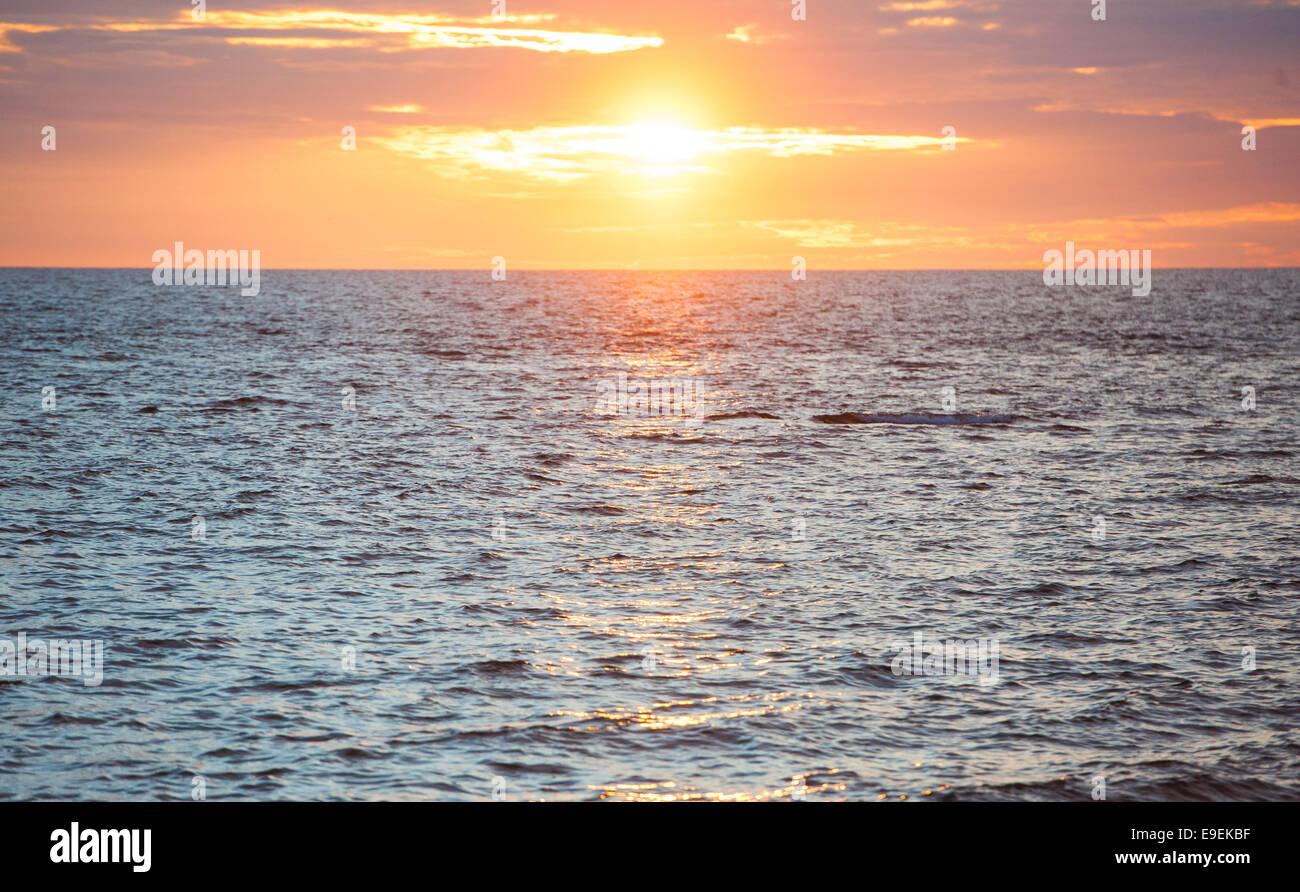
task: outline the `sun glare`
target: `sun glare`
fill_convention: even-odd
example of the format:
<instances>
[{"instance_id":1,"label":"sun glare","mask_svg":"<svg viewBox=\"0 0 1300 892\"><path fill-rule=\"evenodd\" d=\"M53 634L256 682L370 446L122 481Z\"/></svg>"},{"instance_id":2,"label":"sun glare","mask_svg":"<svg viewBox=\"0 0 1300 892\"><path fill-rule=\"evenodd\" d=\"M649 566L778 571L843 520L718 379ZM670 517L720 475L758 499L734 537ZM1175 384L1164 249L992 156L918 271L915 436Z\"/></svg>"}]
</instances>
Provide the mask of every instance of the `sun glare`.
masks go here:
<instances>
[{"instance_id":1,"label":"sun glare","mask_svg":"<svg viewBox=\"0 0 1300 892\"><path fill-rule=\"evenodd\" d=\"M643 122L626 127L626 138L627 154L657 165L680 163L691 159L707 146L708 134L673 123L665 122Z\"/></svg>"}]
</instances>

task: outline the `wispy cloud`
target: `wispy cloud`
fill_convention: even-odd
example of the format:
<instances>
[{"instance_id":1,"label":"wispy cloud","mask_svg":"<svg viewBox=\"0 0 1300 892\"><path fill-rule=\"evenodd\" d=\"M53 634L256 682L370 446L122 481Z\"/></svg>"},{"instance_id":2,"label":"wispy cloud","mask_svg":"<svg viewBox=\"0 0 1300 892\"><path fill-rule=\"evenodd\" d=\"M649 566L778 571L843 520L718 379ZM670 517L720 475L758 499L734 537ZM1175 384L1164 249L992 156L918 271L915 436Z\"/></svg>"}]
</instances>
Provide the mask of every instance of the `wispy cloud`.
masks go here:
<instances>
[{"instance_id":1,"label":"wispy cloud","mask_svg":"<svg viewBox=\"0 0 1300 892\"><path fill-rule=\"evenodd\" d=\"M59 30L59 26L22 23L16 23L0 22L0 52L22 52L22 48L12 43L9 39L11 33L25 33L32 34Z\"/></svg>"},{"instance_id":2,"label":"wispy cloud","mask_svg":"<svg viewBox=\"0 0 1300 892\"><path fill-rule=\"evenodd\" d=\"M877 258L929 252L977 249L990 254L1016 258L1014 265L1024 265L1027 258L1035 258L1045 245L1056 245L1067 239L1085 244L1108 245L1139 239L1148 247L1160 244L1152 239L1172 231L1206 229L1219 230L1220 237L1231 238L1234 227L1300 223L1300 203L1266 202L1234 207L1108 218L1087 218L1035 223L1010 223L989 227L974 227L891 221L859 221L847 219L790 219L742 221L742 227L791 241L795 247L829 249L875 249ZM1169 242L1168 246L1190 246L1196 242Z\"/></svg>"},{"instance_id":3,"label":"wispy cloud","mask_svg":"<svg viewBox=\"0 0 1300 892\"><path fill-rule=\"evenodd\" d=\"M565 31L518 27L554 19L553 15L515 16L497 20L490 18L462 18L440 15L358 13L335 10L297 10L251 11L209 10L202 21L194 21L186 10L169 20L104 23L97 19L72 19L56 26L0 21L0 33L78 30L141 33L156 31L185 31L201 37L215 37L233 45L307 49L368 47L390 52L408 50L510 47L541 52L578 52L605 54L662 46L663 38L580 31ZM281 32L273 36L252 36L227 32ZM300 32L328 32L353 36L304 35ZM0 41L0 48L13 49L12 44Z\"/></svg>"},{"instance_id":4,"label":"wispy cloud","mask_svg":"<svg viewBox=\"0 0 1300 892\"><path fill-rule=\"evenodd\" d=\"M804 155L829 155L848 152L936 149L944 140L930 136L839 133L797 128L767 129L736 127L717 130L697 130L670 124L651 123L607 126L540 127L524 130L491 130L445 127L409 127L374 140L390 150L430 161L453 173L514 172L540 180L563 181L610 173L665 173L704 169L698 163L712 156L749 152L780 158Z\"/></svg>"},{"instance_id":5,"label":"wispy cloud","mask_svg":"<svg viewBox=\"0 0 1300 892\"><path fill-rule=\"evenodd\" d=\"M914 2L893 2L880 5L879 9L883 11L909 12L941 10L946 10L963 7L964 4L958 0L914 0Z\"/></svg>"},{"instance_id":6,"label":"wispy cloud","mask_svg":"<svg viewBox=\"0 0 1300 892\"><path fill-rule=\"evenodd\" d=\"M757 24L738 25L732 32L724 35L726 39L752 44L759 45L778 40L788 39L789 35L783 34L757 34Z\"/></svg>"},{"instance_id":7,"label":"wispy cloud","mask_svg":"<svg viewBox=\"0 0 1300 892\"><path fill-rule=\"evenodd\" d=\"M915 245L923 228L918 226L910 227L898 224L886 224L868 225L853 221L832 219L820 220L793 219L783 220L744 221L742 225L750 229L759 230L783 238L792 240L798 247L840 249L844 248L893 247ZM885 231L897 233L901 230L906 234L881 235Z\"/></svg>"}]
</instances>

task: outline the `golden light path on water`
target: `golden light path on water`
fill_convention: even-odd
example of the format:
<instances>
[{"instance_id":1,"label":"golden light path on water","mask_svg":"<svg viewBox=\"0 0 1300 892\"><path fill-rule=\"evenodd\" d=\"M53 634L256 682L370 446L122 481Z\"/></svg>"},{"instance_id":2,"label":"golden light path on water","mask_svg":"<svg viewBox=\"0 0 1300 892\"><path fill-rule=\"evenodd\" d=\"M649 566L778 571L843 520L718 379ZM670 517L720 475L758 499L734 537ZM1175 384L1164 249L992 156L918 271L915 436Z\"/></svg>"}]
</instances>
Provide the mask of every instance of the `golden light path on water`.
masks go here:
<instances>
[{"instance_id":1,"label":"golden light path on water","mask_svg":"<svg viewBox=\"0 0 1300 892\"><path fill-rule=\"evenodd\" d=\"M599 636L623 642L615 651L653 654L652 674L684 680L744 668L759 672L783 655L769 651L754 655L739 647L709 648L718 635L706 629L710 623L725 619L732 604L722 596L708 609L684 613L672 611L680 595L698 594L692 584L665 584L660 597L646 596L644 583L625 588L615 580L649 571L692 569L716 575L742 570L744 552L762 550L755 544L725 551L712 550L663 558L613 557L598 561L602 587L630 598L621 604L626 616L581 612L581 602L550 595L552 602L565 607L564 625L578 638ZM592 710L558 710L548 716L564 721L566 730L594 734L673 732L685 729L724 728L733 721L796 714L819 699L815 693L751 692ZM642 506L632 518L615 521L678 528L702 528L712 524L721 505L711 504L665 507L664 495L690 488L705 492L722 482L716 467L705 461L684 465L630 460L639 455L634 444L645 438L692 436L701 422L650 417L619 419L616 437L629 445L614 445L610 452L630 457L619 463L619 471L635 473L641 482L612 483ZM707 790L673 780L588 787L602 799L630 801L761 801L802 798L810 794L832 796L845 787L834 779L837 768L819 772L813 784L797 775L782 789ZM667 349L654 352L629 353L619 357L631 377L646 380L684 379L700 373L714 357ZM581 676L591 671L581 645L574 643L574 658L561 664L534 665L536 669L554 674ZM621 662L602 665L599 670L609 673L626 672ZM724 402L728 395L715 393L711 399ZM621 336L634 336L635 327ZM656 153L652 143L645 154Z\"/></svg>"}]
</instances>

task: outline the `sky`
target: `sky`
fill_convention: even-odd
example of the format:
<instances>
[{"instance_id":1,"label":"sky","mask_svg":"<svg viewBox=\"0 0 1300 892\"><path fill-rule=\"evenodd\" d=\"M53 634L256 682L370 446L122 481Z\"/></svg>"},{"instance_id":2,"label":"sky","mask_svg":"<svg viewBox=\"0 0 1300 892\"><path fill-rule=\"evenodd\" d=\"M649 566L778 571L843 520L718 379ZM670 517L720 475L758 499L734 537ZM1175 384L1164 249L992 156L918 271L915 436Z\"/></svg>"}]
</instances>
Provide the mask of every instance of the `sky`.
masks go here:
<instances>
[{"instance_id":1,"label":"sky","mask_svg":"<svg viewBox=\"0 0 1300 892\"><path fill-rule=\"evenodd\" d=\"M489 269L500 256L510 269L790 269L796 256L816 269L1041 269L1048 248L1150 249L1154 267L1300 267L1300 0L1110 0L1097 21L1098 0L455 0L449 3L396 0L208 0L200 21L191 0L0 0L0 266L153 267L153 253L181 241L190 250L257 249L264 268Z\"/></svg>"}]
</instances>

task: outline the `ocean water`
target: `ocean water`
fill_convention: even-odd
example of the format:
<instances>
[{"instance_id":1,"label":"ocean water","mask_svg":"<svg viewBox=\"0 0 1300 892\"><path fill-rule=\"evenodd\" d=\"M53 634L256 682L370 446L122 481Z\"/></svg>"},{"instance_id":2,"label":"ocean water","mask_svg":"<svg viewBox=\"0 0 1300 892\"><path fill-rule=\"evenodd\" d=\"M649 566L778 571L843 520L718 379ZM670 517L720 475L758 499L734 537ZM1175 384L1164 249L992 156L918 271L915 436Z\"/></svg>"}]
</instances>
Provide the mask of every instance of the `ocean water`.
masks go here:
<instances>
[{"instance_id":1,"label":"ocean water","mask_svg":"<svg viewBox=\"0 0 1300 892\"><path fill-rule=\"evenodd\" d=\"M1298 429L1300 418L1300 270L1158 270L1149 298L1119 287L1048 289L1037 272L789 273L508 273L266 271L256 298L231 287L154 287L147 270L0 270L0 650L18 637L102 641L102 684L66 677L0 676L0 799L108 799L434 799L1089 800L1102 786L1111 800L1300 799ZM977 641L998 658L975 673L909 674L899 660L920 633L923 641ZM679 402L619 404L619 376Z\"/></svg>"}]
</instances>

